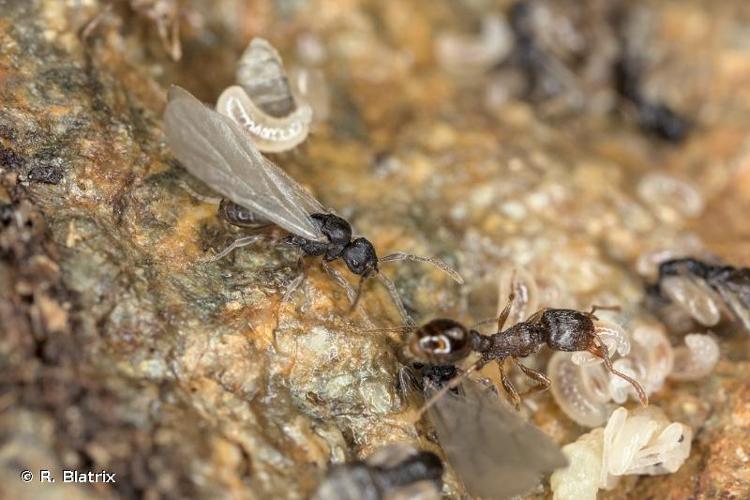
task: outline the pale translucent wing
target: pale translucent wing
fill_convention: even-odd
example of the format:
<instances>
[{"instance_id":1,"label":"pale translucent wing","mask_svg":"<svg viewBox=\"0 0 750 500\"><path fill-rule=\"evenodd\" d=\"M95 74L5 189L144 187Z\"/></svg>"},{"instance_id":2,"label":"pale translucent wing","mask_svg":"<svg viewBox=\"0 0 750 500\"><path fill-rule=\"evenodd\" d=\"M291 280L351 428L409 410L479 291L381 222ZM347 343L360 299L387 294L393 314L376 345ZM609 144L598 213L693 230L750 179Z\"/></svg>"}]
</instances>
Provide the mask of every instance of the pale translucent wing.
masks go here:
<instances>
[{"instance_id":1,"label":"pale translucent wing","mask_svg":"<svg viewBox=\"0 0 750 500\"><path fill-rule=\"evenodd\" d=\"M322 241L324 237L309 216L313 213L323 213L327 211L306 190L274 164L262 156L242 129L230 119L208 108L186 91L173 85L169 92L169 102L164 116L167 140L175 156L190 173L230 200L257 213L290 232L311 240Z\"/></svg>"},{"instance_id":2,"label":"pale translucent wing","mask_svg":"<svg viewBox=\"0 0 750 500\"><path fill-rule=\"evenodd\" d=\"M467 378L460 386L458 395L450 391L429 410L430 419L437 433L441 447L469 493L487 499L501 499L524 493L538 484L541 476L566 465L567 461L558 446L540 430L525 421L508 405L497 398L495 394ZM433 385L425 388L425 397L430 397L438 388Z\"/></svg>"}]
</instances>

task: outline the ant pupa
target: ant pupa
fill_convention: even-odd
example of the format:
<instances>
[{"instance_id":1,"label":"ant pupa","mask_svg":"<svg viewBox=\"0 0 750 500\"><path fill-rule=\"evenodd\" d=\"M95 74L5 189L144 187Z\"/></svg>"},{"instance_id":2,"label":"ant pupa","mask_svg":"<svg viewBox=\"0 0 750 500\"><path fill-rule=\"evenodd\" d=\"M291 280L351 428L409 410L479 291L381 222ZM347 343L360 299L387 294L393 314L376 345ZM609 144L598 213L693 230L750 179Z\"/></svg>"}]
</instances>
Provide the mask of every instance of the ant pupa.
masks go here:
<instances>
[{"instance_id":1,"label":"ant pupa","mask_svg":"<svg viewBox=\"0 0 750 500\"><path fill-rule=\"evenodd\" d=\"M387 289L402 318L408 323L412 321L392 281L381 272L378 264L400 260L413 260L433 264L459 283L464 282L459 274L440 260L403 253L394 253L379 259L371 242L363 237L354 237L349 222L327 210L297 182L259 152L240 126L231 119L210 109L184 89L172 85L164 118L167 141L176 157L189 172L237 206L224 205L223 211L234 218L253 226L274 224L291 234L283 241L301 250L302 256L321 256L325 271L341 286L345 288L353 309L357 304L365 280L374 275ZM359 286L355 291L341 273L326 264L340 258L353 274L360 276ZM221 258L233 250L251 244L261 237L255 234L236 240L216 258ZM301 284L304 275L302 272L285 293L286 298Z\"/></svg>"},{"instance_id":2,"label":"ant pupa","mask_svg":"<svg viewBox=\"0 0 750 500\"><path fill-rule=\"evenodd\" d=\"M332 466L313 496L313 500L437 500L441 497L443 465L438 456L431 452L418 450L408 445L399 443L387 445L379 449L364 461L355 461Z\"/></svg>"},{"instance_id":3,"label":"ant pupa","mask_svg":"<svg viewBox=\"0 0 750 500\"><path fill-rule=\"evenodd\" d=\"M716 301L723 302L742 324L746 331L750 331L750 269L728 265L715 265L690 257L666 260L659 264L657 283L648 287L651 293L663 298L682 299L680 305L688 309L692 316L708 326L718 323L720 312L716 307ZM698 303L713 304L716 313L710 315L702 314L702 309L697 308ZM671 292L678 287L689 289L684 299Z\"/></svg>"},{"instance_id":4,"label":"ant pupa","mask_svg":"<svg viewBox=\"0 0 750 500\"><path fill-rule=\"evenodd\" d=\"M415 389L421 391L426 401L432 399L447 387L451 387L428 411L429 419L436 432L438 440L448 460L466 489L473 496L490 499L499 499L522 494L537 485L541 476L567 465L567 460L557 445L539 429L527 422L505 402L501 400L493 389L471 379L460 377L458 369L453 365L424 365L420 363L414 363L400 372L400 383L402 390Z\"/></svg>"},{"instance_id":5,"label":"ant pupa","mask_svg":"<svg viewBox=\"0 0 750 500\"><path fill-rule=\"evenodd\" d=\"M551 381L546 375L523 365L517 360L535 353L544 345L555 351L578 352L585 351L602 360L607 370L631 384L643 406L648 404L647 394L637 381L614 368L610 359L609 349L602 339L594 322L596 310L608 308L594 305L589 312L566 309L543 308L532 314L528 319L503 330L516 294L511 293L507 303L497 319L497 333L486 336L451 319L435 319L420 327L413 327L414 334L407 347L408 353L415 358L436 365L453 364L468 357L472 352L479 354L479 359L465 371L462 377L479 370L490 362L498 362L501 383L516 408L520 403L521 396L504 372L504 363L508 358L528 377L537 383L522 395L549 389ZM420 413L430 406L453 386L456 382L449 384L427 403Z\"/></svg>"}]
</instances>

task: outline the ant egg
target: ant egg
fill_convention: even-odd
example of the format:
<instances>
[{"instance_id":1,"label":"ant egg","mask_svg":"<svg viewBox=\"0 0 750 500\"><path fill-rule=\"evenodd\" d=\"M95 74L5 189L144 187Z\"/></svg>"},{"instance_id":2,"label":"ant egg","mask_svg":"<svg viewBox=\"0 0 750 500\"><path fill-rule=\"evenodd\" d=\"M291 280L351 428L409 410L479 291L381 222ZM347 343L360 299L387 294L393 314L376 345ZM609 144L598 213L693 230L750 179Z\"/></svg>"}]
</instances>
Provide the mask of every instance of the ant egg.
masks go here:
<instances>
[{"instance_id":1,"label":"ant egg","mask_svg":"<svg viewBox=\"0 0 750 500\"><path fill-rule=\"evenodd\" d=\"M684 276L668 276L661 280L661 289L666 297L678 304L697 321L705 326L714 326L721 320L720 300L715 293L706 285L699 280Z\"/></svg>"},{"instance_id":2,"label":"ant egg","mask_svg":"<svg viewBox=\"0 0 750 500\"><path fill-rule=\"evenodd\" d=\"M588 427L595 427L605 422L609 413L609 396L606 392L606 376L603 369L600 365L592 365L584 367L574 364L571 360L570 353L555 352L548 361L547 373L551 381L550 389L554 399L566 415L578 424ZM597 376L597 370L601 371L601 376Z\"/></svg>"},{"instance_id":3,"label":"ant egg","mask_svg":"<svg viewBox=\"0 0 750 500\"><path fill-rule=\"evenodd\" d=\"M718 344L714 338L709 335L701 334L689 334L685 336L685 346L675 347L675 355L674 366L669 376L672 380L687 381L697 380L706 377L711 373L718 362L720 353Z\"/></svg>"},{"instance_id":4,"label":"ant egg","mask_svg":"<svg viewBox=\"0 0 750 500\"><path fill-rule=\"evenodd\" d=\"M639 183L637 189L641 199L655 207L665 208L685 217L695 217L703 213L704 203L701 194L694 186L687 182L662 173L652 173L645 176Z\"/></svg>"},{"instance_id":5,"label":"ant egg","mask_svg":"<svg viewBox=\"0 0 750 500\"><path fill-rule=\"evenodd\" d=\"M645 374L642 380L647 393L650 394L660 390L668 374L672 371L674 362L674 351L664 328L659 325L642 325L635 328L632 334L634 343L637 347L636 352L630 356L636 363L644 367Z\"/></svg>"}]
</instances>

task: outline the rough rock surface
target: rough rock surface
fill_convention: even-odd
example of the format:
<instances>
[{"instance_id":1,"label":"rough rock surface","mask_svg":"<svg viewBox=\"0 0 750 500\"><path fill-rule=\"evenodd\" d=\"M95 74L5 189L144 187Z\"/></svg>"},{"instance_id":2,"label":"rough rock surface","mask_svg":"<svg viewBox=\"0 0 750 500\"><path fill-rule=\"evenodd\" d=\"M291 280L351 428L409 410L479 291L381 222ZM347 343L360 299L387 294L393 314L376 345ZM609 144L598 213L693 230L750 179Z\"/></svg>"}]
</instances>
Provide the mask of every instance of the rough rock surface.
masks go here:
<instances>
[{"instance_id":1,"label":"rough rock surface","mask_svg":"<svg viewBox=\"0 0 750 500\"><path fill-rule=\"evenodd\" d=\"M457 13L450 2L192 0L181 2L183 60L174 63L162 47L152 21L122 1L0 0L0 498L202 497L299 498L311 493L328 463L367 455L385 442L407 440L436 449L422 428L418 431L406 418L413 410L397 388L400 336L373 331L361 311L348 316L346 297L312 261L307 267L308 278L289 304L280 302L280 292L295 276L296 254L270 239L215 264L202 259L243 232L216 219L215 205L194 198L182 185L191 181L165 146L160 124L168 84L178 83L210 103L232 81L236 59L251 36L266 36L293 64L315 38L327 49L322 63L331 94L332 116L298 150L273 158L373 241L381 255L398 250L439 256L458 268L469 284L462 290L436 271L414 264L384 266L419 319L446 314L469 321L492 315L496 299L493 273L502 265L521 265L559 292L554 304L585 308L592 303L620 303L629 318L649 314L642 304L643 282L633 269L638 255L694 234L711 251L738 265L750 265L747 215L750 203L750 10L745 0L644 2L656 25L650 41L661 60L649 77L661 96L696 122L684 145L663 144L639 132L631 119L618 113L572 112L547 116L522 99L487 107L483 82L462 82L438 70L431 43L440 31L470 29L484 13L508 4L478 1ZM676 475L628 479L605 498L750 498L750 369L747 339L728 326L723 331L722 360L715 374L701 383L672 384L652 399L673 419L692 424L696 436L692 456ZM637 184L652 172L664 172L694 184L705 203L699 214L687 213L675 197L639 198ZM94 485L23 483L18 476L22 469L115 471L117 483ZM539 395L534 420L562 443L584 432L557 410L549 395ZM399 321L384 292L373 283L367 288L363 306L375 326L389 327ZM456 479L448 475L448 494L461 494Z\"/></svg>"}]
</instances>

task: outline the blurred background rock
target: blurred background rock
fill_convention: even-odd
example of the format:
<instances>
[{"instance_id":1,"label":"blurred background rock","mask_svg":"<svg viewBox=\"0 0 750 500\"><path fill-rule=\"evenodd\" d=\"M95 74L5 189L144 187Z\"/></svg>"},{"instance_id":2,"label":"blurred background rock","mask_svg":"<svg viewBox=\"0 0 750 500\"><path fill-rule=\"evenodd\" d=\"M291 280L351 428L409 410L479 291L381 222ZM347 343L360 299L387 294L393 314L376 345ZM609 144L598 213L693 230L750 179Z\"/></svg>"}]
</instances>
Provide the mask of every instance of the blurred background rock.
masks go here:
<instances>
[{"instance_id":1,"label":"blurred background rock","mask_svg":"<svg viewBox=\"0 0 750 500\"><path fill-rule=\"evenodd\" d=\"M509 22L510 2L369 0L0 0L0 476L2 498L217 498L301 498L311 494L329 462L365 456L386 442L403 440L438 449L404 417L413 412L397 388L399 336L368 332L361 314L346 315L347 299L315 264L293 302L281 304L279 291L296 276L294 252L266 241L215 264L200 261L212 249L220 249L242 232L216 219L215 206L195 198L181 186L190 180L166 147L160 124L168 86L176 82L210 104L234 79L235 63L252 36L264 36L279 49L288 67L315 75L316 103L330 107L302 147L272 159L372 239L381 255L398 250L441 257L460 271L469 283L462 290L436 271L418 265L386 266L418 320L445 314L468 321L492 316L497 303L496 274L503 266L522 266L540 282L545 304L586 309L593 303L620 303L627 323L649 317L637 263L651 252L682 249L716 255L736 265L750 266L750 6L743 0L549 2L538 4L538 40L548 70L531 89ZM671 418L692 425L696 438L690 458L675 475L627 479L605 498L745 498L750 496L750 367L746 335L730 324L720 329L722 357L715 373L705 381L669 385L651 398ZM683 141L663 141L639 127L637 112L617 94L611 68L626 46L641 59L643 92L688 118L691 130ZM86 486L56 484L22 483L20 469L115 471L117 484ZM488 19L500 19L494 49L479 62L443 54L437 47L457 35L479 39ZM585 432L561 413L548 393L535 397L533 420L562 444ZM399 321L384 292L371 283L364 298L365 309L379 327ZM458 497L461 486L448 474L448 493Z\"/></svg>"}]
</instances>

